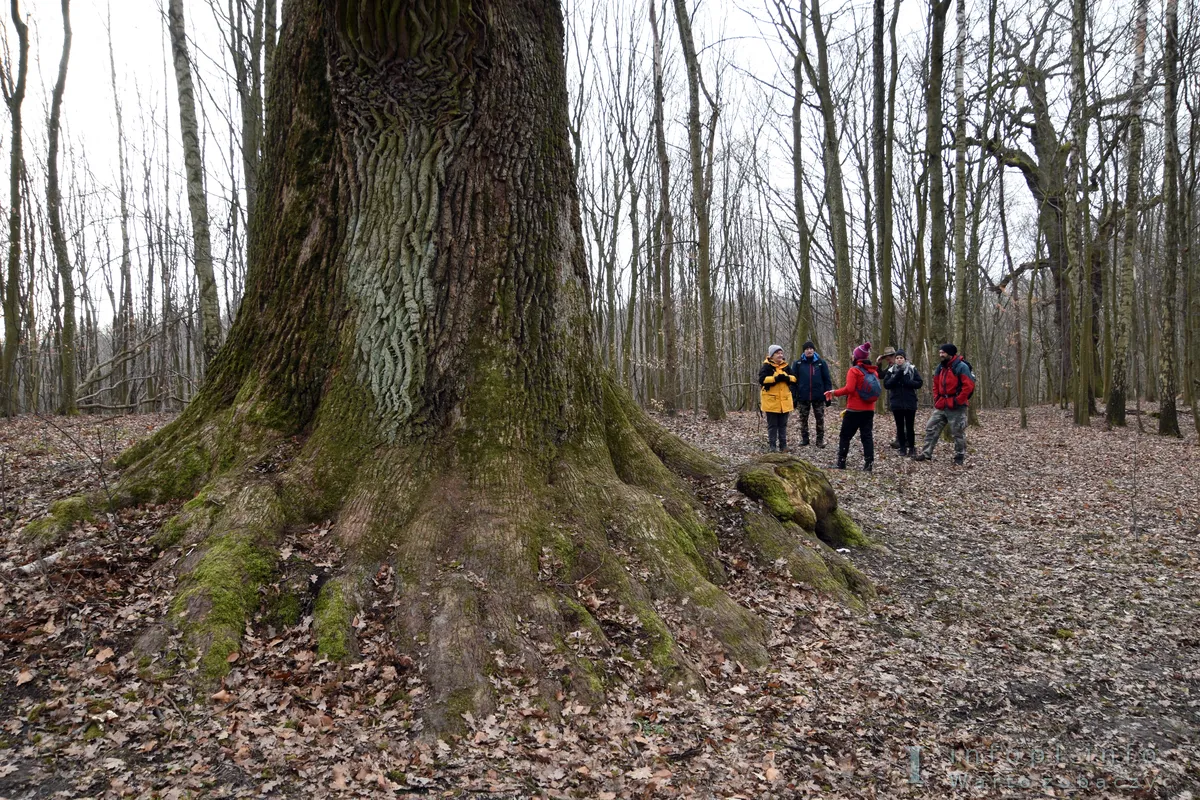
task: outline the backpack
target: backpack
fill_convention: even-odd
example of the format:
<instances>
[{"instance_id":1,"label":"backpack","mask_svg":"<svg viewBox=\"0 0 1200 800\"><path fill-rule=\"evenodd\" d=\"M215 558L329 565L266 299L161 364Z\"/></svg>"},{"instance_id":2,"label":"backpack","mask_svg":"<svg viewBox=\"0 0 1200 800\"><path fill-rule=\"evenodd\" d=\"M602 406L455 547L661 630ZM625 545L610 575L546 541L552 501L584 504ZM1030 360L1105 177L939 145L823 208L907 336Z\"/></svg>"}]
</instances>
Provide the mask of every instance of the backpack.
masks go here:
<instances>
[{"instance_id":1,"label":"backpack","mask_svg":"<svg viewBox=\"0 0 1200 800\"><path fill-rule=\"evenodd\" d=\"M876 375L860 366L858 368L862 374L863 379L858 385L856 391L860 400L866 403L874 403L882 394L882 388Z\"/></svg>"}]
</instances>

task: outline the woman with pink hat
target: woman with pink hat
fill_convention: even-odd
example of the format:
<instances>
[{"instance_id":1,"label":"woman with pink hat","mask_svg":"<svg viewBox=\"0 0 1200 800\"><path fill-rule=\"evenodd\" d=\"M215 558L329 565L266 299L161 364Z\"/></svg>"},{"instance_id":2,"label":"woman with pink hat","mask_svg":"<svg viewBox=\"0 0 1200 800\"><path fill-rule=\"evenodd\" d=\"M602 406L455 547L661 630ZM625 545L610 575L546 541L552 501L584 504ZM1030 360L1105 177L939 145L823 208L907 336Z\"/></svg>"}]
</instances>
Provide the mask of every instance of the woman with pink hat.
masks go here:
<instances>
[{"instance_id":1,"label":"woman with pink hat","mask_svg":"<svg viewBox=\"0 0 1200 800\"><path fill-rule=\"evenodd\" d=\"M882 392L877 369L869 359L871 343L867 341L853 350L853 365L847 372L845 383L841 388L826 393L826 400L835 397L847 397L847 409L842 418L836 467L845 470L850 443L855 433L859 433L864 455L864 471L872 471L874 458L873 425L875 404Z\"/></svg>"}]
</instances>

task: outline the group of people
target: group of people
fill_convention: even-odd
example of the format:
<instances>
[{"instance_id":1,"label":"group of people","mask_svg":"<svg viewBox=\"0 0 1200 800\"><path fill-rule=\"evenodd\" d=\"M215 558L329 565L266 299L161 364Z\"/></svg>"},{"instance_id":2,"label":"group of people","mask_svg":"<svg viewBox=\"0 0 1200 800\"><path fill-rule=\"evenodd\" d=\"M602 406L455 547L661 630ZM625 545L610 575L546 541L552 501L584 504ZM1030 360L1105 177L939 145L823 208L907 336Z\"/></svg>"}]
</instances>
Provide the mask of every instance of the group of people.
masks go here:
<instances>
[{"instance_id":1,"label":"group of people","mask_svg":"<svg viewBox=\"0 0 1200 800\"><path fill-rule=\"evenodd\" d=\"M887 347L874 365L870 358L871 342L864 342L855 349L843 386L834 390L828 365L817 352L813 341L806 341L801 356L790 364L782 346L771 345L759 372L760 406L766 417L770 452L788 452L788 416L793 409L799 411L801 446L809 446L809 414L815 418L816 448L825 447L824 413L835 397L847 397L840 430L836 466L844 470L852 439L858 433L863 450L864 470L872 472L875 454L873 428L876 403L886 388L888 407L895 419L896 435L891 447L916 461L930 461L942 430L948 425L955 444L954 464L961 465L965 463L968 404L976 384L972 371L953 343L942 344L938 350L939 363L933 375L934 412L926 424L922 449L915 447L915 417L918 406L918 392L924 381L903 350Z\"/></svg>"}]
</instances>

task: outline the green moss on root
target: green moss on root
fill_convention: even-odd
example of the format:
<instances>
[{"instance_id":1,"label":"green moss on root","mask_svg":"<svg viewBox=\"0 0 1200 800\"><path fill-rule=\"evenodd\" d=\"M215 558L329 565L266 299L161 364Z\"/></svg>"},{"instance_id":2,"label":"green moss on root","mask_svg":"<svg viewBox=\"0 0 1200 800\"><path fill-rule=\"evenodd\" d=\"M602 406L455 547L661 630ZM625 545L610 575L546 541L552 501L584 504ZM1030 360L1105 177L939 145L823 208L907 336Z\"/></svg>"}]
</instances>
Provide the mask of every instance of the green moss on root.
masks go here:
<instances>
[{"instance_id":1,"label":"green moss on root","mask_svg":"<svg viewBox=\"0 0 1200 800\"><path fill-rule=\"evenodd\" d=\"M737 483L738 490L755 500L762 501L770 512L779 520L792 520L797 512L790 501L782 481L770 467L757 466L742 469L739 473Z\"/></svg>"},{"instance_id":2,"label":"green moss on root","mask_svg":"<svg viewBox=\"0 0 1200 800\"><path fill-rule=\"evenodd\" d=\"M863 532L859 526L844 510L839 508L834 510L831 514L820 520L817 531L823 540L835 547L846 547L861 548L870 547L874 544Z\"/></svg>"},{"instance_id":3,"label":"green moss on root","mask_svg":"<svg viewBox=\"0 0 1200 800\"><path fill-rule=\"evenodd\" d=\"M207 548L194 569L184 577L182 589L171 604L170 617L180 625L190 641L200 652L200 673L204 678L216 679L228 672L227 656L237 650L246 622L257 607L259 586L268 581L273 573L275 561L274 555L258 544L254 535L244 531L237 531L209 541Z\"/></svg>"},{"instance_id":4,"label":"green moss on root","mask_svg":"<svg viewBox=\"0 0 1200 800\"><path fill-rule=\"evenodd\" d=\"M185 445L163 457L154 459L152 464L135 467L136 471L121 480L115 503L119 506L136 505L152 502L162 503L194 497L211 471L211 460L206 450L197 443Z\"/></svg>"},{"instance_id":5,"label":"green moss on root","mask_svg":"<svg viewBox=\"0 0 1200 800\"><path fill-rule=\"evenodd\" d=\"M23 536L33 543L44 545L52 543L73 529L76 523L94 521L93 502L87 496L77 495L52 503L47 516L31 522L24 527Z\"/></svg>"},{"instance_id":6,"label":"green moss on root","mask_svg":"<svg viewBox=\"0 0 1200 800\"><path fill-rule=\"evenodd\" d=\"M348 599L345 587L340 579L333 579L326 582L322 587L315 606L313 621L318 654L331 661L344 661L351 655L351 631L353 608Z\"/></svg>"}]
</instances>

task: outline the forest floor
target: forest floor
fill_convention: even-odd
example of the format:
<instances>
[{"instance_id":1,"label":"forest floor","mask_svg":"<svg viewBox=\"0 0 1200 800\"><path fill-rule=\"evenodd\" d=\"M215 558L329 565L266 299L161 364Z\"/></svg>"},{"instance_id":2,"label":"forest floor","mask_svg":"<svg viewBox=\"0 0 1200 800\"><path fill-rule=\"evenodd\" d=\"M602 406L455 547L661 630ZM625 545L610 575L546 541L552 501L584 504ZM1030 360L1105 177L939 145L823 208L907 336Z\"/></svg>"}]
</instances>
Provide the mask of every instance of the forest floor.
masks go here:
<instances>
[{"instance_id":1,"label":"forest floor","mask_svg":"<svg viewBox=\"0 0 1200 800\"><path fill-rule=\"evenodd\" d=\"M872 474L863 473L856 441L848 472L828 471L840 501L880 546L849 555L876 583L880 597L856 613L790 582L783 569L760 570L740 551L739 536L720 528L729 592L768 621L772 664L752 672L699 645L691 651L707 690L678 697L651 691L630 674L627 686L594 709L567 695L561 716L547 717L529 677L514 666L493 676L499 707L487 719L466 718L467 735L443 741L419 734L426 687L419 670L390 647L383 603L356 620L364 661L343 668L316 659L309 618L281 631L256 620L223 685L197 695L187 675L141 669L129 650L139 630L164 613L173 583L149 541L175 507L142 508L78 527L54 563L35 562L17 532L59 497L102 488L111 479L98 464L168 420L163 416L69 419L24 417L0 426L0 798L51 797L411 796L416 797L831 797L858 798L1041 797L1200 798L1200 449L1190 425L1183 441L1153 436L1154 419L1117 432L1076 428L1062 410L1040 406L1020 431L1015 411L983 411L965 468L954 468L945 442L931 463L915 464L889 451L890 418L875 425L881 451ZM685 416L662 422L684 437L735 462L764 449L766 429L755 414L735 414L719 425ZM324 524L289 534L284 556L329 568L337 557ZM730 480L704 490L716 509L744 502ZM835 449L793 451L829 467Z\"/></svg>"}]
</instances>

